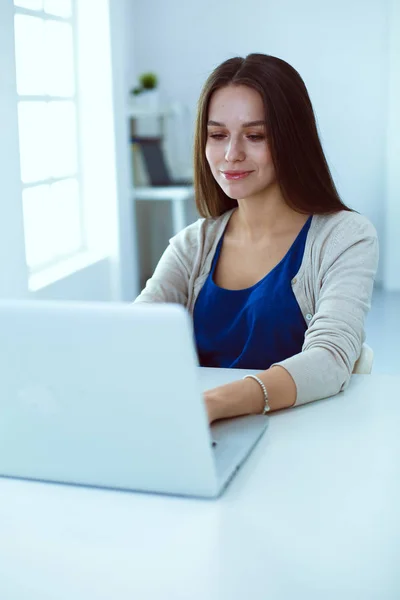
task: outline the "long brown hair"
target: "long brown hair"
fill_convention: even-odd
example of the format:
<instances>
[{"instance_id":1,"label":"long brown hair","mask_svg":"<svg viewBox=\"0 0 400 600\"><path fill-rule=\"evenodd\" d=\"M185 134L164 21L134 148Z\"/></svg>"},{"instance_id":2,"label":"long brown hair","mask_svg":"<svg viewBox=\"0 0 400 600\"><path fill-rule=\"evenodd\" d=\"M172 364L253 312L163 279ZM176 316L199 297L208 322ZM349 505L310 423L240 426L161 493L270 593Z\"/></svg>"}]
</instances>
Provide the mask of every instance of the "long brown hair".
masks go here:
<instances>
[{"instance_id":1,"label":"long brown hair","mask_svg":"<svg viewBox=\"0 0 400 600\"><path fill-rule=\"evenodd\" d=\"M236 57L225 61L213 71L205 83L199 99L194 148L194 179L197 210L202 217L217 217L238 205L237 201L227 196L215 180L208 164L205 154L209 105L212 94L217 90L228 85L245 85L255 90L261 95L264 106L268 141L278 183L286 203L297 212L307 214L327 214L350 209L341 200L334 183L319 138L313 108L304 82L296 70L282 59L262 54L250 54L246 58Z\"/></svg>"}]
</instances>

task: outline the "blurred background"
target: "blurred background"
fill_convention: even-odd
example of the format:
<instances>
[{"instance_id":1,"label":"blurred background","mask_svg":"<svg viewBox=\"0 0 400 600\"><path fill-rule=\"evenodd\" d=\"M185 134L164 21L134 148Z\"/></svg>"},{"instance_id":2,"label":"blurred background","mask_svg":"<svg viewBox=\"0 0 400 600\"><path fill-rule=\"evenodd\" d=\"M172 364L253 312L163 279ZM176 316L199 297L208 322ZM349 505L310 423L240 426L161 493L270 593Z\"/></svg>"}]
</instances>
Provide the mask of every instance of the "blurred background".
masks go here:
<instances>
[{"instance_id":1,"label":"blurred background","mask_svg":"<svg viewBox=\"0 0 400 600\"><path fill-rule=\"evenodd\" d=\"M233 3L227 0L194 2L180 0L0 0L0 171L2 186L0 225L1 296L86 300L132 301L146 283L172 235L197 218L192 189L192 144L197 101L202 85L212 69L225 59L258 51L284 58L298 70L307 85L316 114L322 142L335 182L345 203L367 216L376 227L380 238L381 258L367 336L372 346L393 340L377 357L383 370L398 370L394 343L399 338L400 282L400 4L399 0L270 0Z\"/></svg>"}]
</instances>

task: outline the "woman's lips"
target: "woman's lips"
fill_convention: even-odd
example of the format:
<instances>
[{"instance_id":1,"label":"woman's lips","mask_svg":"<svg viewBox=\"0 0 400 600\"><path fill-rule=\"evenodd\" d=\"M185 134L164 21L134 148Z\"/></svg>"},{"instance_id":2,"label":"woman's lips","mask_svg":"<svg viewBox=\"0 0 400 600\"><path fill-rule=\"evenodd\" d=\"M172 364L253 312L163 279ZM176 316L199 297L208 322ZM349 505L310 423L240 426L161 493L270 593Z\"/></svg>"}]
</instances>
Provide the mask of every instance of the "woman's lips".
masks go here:
<instances>
[{"instance_id":1,"label":"woman's lips","mask_svg":"<svg viewBox=\"0 0 400 600\"><path fill-rule=\"evenodd\" d=\"M240 180L245 178L253 172L251 171L221 171L221 172L225 179L232 181L233 180Z\"/></svg>"}]
</instances>

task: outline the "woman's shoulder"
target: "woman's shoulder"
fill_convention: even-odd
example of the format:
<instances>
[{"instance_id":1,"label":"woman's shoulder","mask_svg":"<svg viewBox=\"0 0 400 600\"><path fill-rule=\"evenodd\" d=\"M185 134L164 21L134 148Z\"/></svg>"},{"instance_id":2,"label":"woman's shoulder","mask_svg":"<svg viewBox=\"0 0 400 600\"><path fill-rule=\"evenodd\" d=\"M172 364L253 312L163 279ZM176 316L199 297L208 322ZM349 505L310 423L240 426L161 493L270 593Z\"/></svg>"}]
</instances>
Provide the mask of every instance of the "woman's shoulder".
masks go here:
<instances>
[{"instance_id":1,"label":"woman's shoulder","mask_svg":"<svg viewBox=\"0 0 400 600\"><path fill-rule=\"evenodd\" d=\"M379 246L377 233L375 227L367 217L356 212L344 210L330 215L313 215L313 233L309 242L309 251L312 264L323 271L327 269L341 257L346 256L348 260L350 256L357 262L361 261L370 263L372 269L376 269L379 256Z\"/></svg>"},{"instance_id":2,"label":"woman's shoulder","mask_svg":"<svg viewBox=\"0 0 400 600\"><path fill-rule=\"evenodd\" d=\"M366 238L377 238L377 233L376 229L372 223L366 216L354 211L343 210L336 213L327 215L314 215L313 220L315 221L314 228L314 235L315 241L319 241L323 243L329 239L334 239L337 244L342 241L347 244L351 244L358 240Z\"/></svg>"},{"instance_id":3,"label":"woman's shoulder","mask_svg":"<svg viewBox=\"0 0 400 600\"><path fill-rule=\"evenodd\" d=\"M185 228L170 239L170 243L179 254L189 259L194 260L199 251L202 255L207 255L210 250L215 244L220 237L224 229L232 211L229 211L216 218L200 218L196 221Z\"/></svg>"}]
</instances>

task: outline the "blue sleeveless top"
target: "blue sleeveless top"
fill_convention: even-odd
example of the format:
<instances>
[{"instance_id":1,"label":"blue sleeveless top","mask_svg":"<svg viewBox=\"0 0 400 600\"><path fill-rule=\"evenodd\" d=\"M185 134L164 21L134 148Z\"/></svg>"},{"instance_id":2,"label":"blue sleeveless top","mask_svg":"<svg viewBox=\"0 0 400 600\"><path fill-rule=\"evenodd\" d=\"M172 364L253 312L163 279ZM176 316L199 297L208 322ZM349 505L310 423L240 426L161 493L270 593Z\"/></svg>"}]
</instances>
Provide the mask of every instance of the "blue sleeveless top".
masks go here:
<instances>
[{"instance_id":1,"label":"blue sleeveless top","mask_svg":"<svg viewBox=\"0 0 400 600\"><path fill-rule=\"evenodd\" d=\"M210 272L199 294L194 309L193 317L194 331L200 365L206 367L240 368L266 370L273 364L301 352L307 326L291 287L291 280L299 270L303 257L305 245L312 218L310 216L285 256L265 277L250 288L239 290L227 290L216 285L213 280L215 270L222 246L223 234L218 244L212 263Z\"/></svg>"}]
</instances>

